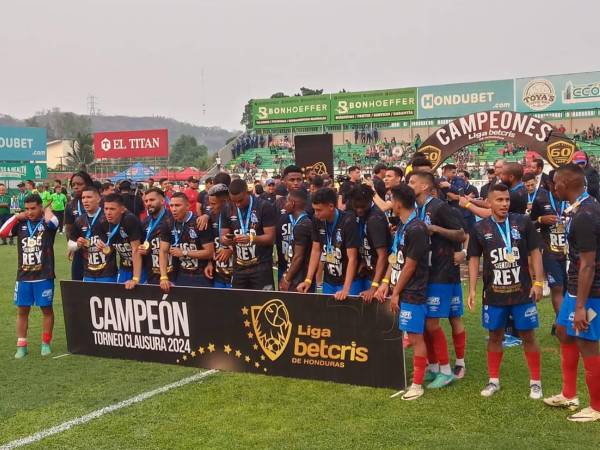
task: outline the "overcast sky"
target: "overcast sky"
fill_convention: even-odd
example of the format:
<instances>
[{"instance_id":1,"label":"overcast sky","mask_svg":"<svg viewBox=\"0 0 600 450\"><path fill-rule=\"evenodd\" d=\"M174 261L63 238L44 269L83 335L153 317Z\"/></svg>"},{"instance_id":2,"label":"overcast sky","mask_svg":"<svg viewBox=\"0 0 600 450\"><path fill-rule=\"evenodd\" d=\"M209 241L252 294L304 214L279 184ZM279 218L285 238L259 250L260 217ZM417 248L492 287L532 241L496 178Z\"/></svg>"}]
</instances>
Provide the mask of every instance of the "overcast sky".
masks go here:
<instances>
[{"instance_id":1,"label":"overcast sky","mask_svg":"<svg viewBox=\"0 0 600 450\"><path fill-rule=\"evenodd\" d=\"M302 1L270 0L2 0L0 27L0 112L24 119L37 111L56 106L65 111L86 112L86 97L93 93L103 114L162 115L202 125L216 125L231 129L238 128L242 109L248 99L269 97L274 92L296 93L300 87L323 88L328 92L380 89L585 71L600 70L598 47L600 43L600 1L476 0L395 0L306 0Z\"/></svg>"}]
</instances>

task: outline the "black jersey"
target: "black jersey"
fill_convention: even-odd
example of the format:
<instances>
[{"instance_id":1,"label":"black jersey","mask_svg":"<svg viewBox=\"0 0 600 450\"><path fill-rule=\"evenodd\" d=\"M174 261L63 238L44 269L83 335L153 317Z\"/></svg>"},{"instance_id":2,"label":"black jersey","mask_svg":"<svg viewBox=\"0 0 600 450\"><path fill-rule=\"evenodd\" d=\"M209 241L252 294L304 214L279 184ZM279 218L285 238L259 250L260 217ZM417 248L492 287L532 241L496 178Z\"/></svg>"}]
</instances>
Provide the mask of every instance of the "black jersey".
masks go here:
<instances>
[{"instance_id":1,"label":"black jersey","mask_svg":"<svg viewBox=\"0 0 600 450\"><path fill-rule=\"evenodd\" d=\"M304 260L300 269L290 281L292 285L296 285L302 282L306 277L311 254L312 242L312 222L307 213L303 213L295 219L291 214L281 215L277 223L276 236L276 243L278 259L278 265L281 275L288 270L292 260L296 246L300 246L304 248Z\"/></svg>"},{"instance_id":2,"label":"black jersey","mask_svg":"<svg viewBox=\"0 0 600 450\"><path fill-rule=\"evenodd\" d=\"M74 198L69 202L68 202L65 208L65 216L64 221L65 225L73 225L78 217L84 214L85 212L80 198Z\"/></svg>"},{"instance_id":3,"label":"black jersey","mask_svg":"<svg viewBox=\"0 0 600 450\"><path fill-rule=\"evenodd\" d=\"M173 219L170 212L164 208L155 219L150 215L145 219L142 225L143 237L143 241L149 243L149 248L147 253L143 258L143 266L148 275L148 282L151 284L158 284L160 277L160 268L159 261L161 236L170 236L173 225ZM172 257L169 254L168 259L167 270L168 276L172 277L173 271Z\"/></svg>"},{"instance_id":4,"label":"black jersey","mask_svg":"<svg viewBox=\"0 0 600 450\"><path fill-rule=\"evenodd\" d=\"M537 193L533 201L530 213L530 217L532 221L537 222L540 217L547 216L557 216L557 223L552 225L537 224L539 230L543 241L543 251L555 258L561 260L565 260L565 244L566 240L565 229L565 222L564 212L567 206L567 202L559 200L544 189L540 188Z\"/></svg>"},{"instance_id":5,"label":"black jersey","mask_svg":"<svg viewBox=\"0 0 600 450\"><path fill-rule=\"evenodd\" d=\"M392 267L390 281L392 288L396 285L407 258L414 260L417 264L415 272L406 285L400 295L400 301L415 304L424 304L426 301L426 295L428 280L430 274L428 260L429 260L430 242L427 225L419 219L409 220L405 227L400 224L394 236L391 253L392 257Z\"/></svg>"},{"instance_id":6,"label":"black jersey","mask_svg":"<svg viewBox=\"0 0 600 450\"><path fill-rule=\"evenodd\" d=\"M483 304L502 306L522 304L531 302L530 293L532 284L529 271L528 258L530 252L540 247L541 239L529 217L525 215L510 213L505 221L497 224L492 217L477 222L471 232L468 249L468 256L483 257ZM508 220L510 237L506 238L506 220ZM504 239L509 239L511 252L507 251L508 246Z\"/></svg>"},{"instance_id":7,"label":"black jersey","mask_svg":"<svg viewBox=\"0 0 600 450\"><path fill-rule=\"evenodd\" d=\"M55 278L54 240L58 226L58 220L47 221L43 218L37 221L33 221L27 220L19 221L14 225L13 234L17 236L18 263L17 278L18 281L35 281Z\"/></svg>"},{"instance_id":8,"label":"black jersey","mask_svg":"<svg viewBox=\"0 0 600 450\"><path fill-rule=\"evenodd\" d=\"M572 214L569 222L566 227L568 244L568 257L569 261L568 276L568 293L576 297L577 293L580 267L581 263L580 258L580 253L590 252L595 251L595 270L592 285L588 297L596 298L600 297L600 204L592 197L588 197L580 203L580 204Z\"/></svg>"},{"instance_id":9,"label":"black jersey","mask_svg":"<svg viewBox=\"0 0 600 450\"><path fill-rule=\"evenodd\" d=\"M114 251L106 255L98 246L98 241L106 242L106 234L104 231L107 227L107 221L103 213L102 209L98 208L97 215L91 216L85 212L75 220L70 239L76 241L80 236L86 239L87 245L83 247L84 269L85 276L90 277L111 277L116 275L117 271L116 256Z\"/></svg>"},{"instance_id":10,"label":"black jersey","mask_svg":"<svg viewBox=\"0 0 600 450\"><path fill-rule=\"evenodd\" d=\"M360 258L363 263L364 268L362 276L372 277L378 261L377 249L384 248L388 250L391 244L391 237L387 220L383 212L375 206L369 209L364 219L354 216L359 228L359 237L360 243L359 252Z\"/></svg>"},{"instance_id":11,"label":"black jersey","mask_svg":"<svg viewBox=\"0 0 600 450\"><path fill-rule=\"evenodd\" d=\"M527 190L522 182L519 182L517 185L510 189L509 196L510 194L510 201L509 212L514 213L521 214L525 214L527 210L528 200L528 194Z\"/></svg>"},{"instance_id":12,"label":"black jersey","mask_svg":"<svg viewBox=\"0 0 600 450\"><path fill-rule=\"evenodd\" d=\"M102 240L116 250L119 256L119 262L120 268L130 271L133 269L133 263L131 242L136 241L143 242L141 221L133 214L128 211L126 211L121 218L120 223L115 225L111 224L106 220L101 223L103 235Z\"/></svg>"},{"instance_id":13,"label":"black jersey","mask_svg":"<svg viewBox=\"0 0 600 450\"><path fill-rule=\"evenodd\" d=\"M231 256L226 262L220 262L216 260L216 257L220 249L224 247L220 242L220 237L222 228L222 217L220 213L216 214L211 212L210 217L210 224L214 241L215 249L215 258L213 261L214 267L214 280L226 284L231 283L231 278L233 270L233 253ZM225 208L229 208L229 205L225 205Z\"/></svg>"},{"instance_id":14,"label":"black jersey","mask_svg":"<svg viewBox=\"0 0 600 450\"><path fill-rule=\"evenodd\" d=\"M329 223L313 218L312 241L321 243L322 251L322 259L324 262L324 282L334 285L339 285L344 284L348 261L346 250L350 248L358 249L360 245L359 231L354 215L350 213L341 211L336 209L336 218L333 223Z\"/></svg>"},{"instance_id":15,"label":"black jersey","mask_svg":"<svg viewBox=\"0 0 600 450\"><path fill-rule=\"evenodd\" d=\"M170 234L161 234L160 239L169 243L171 247L178 247L187 251L201 250L204 245L212 242L212 232L211 227L200 231L196 225L197 215L190 211L184 221L180 222L173 220L172 228ZM203 276L203 272L208 262L208 259L199 259L188 256L174 257L173 262L176 273L197 274Z\"/></svg>"}]
</instances>

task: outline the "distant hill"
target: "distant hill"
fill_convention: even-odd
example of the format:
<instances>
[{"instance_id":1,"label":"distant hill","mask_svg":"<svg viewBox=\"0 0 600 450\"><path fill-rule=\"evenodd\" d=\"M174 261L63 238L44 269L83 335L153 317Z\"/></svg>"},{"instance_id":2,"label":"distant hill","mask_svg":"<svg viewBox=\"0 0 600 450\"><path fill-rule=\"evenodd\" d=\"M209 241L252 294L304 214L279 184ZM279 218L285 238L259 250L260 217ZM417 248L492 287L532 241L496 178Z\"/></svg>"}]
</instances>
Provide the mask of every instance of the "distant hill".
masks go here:
<instances>
[{"instance_id":1,"label":"distant hill","mask_svg":"<svg viewBox=\"0 0 600 450\"><path fill-rule=\"evenodd\" d=\"M169 130L169 143L174 143L182 134L194 136L199 143L207 146L210 153L220 149L232 137L237 135L240 131L231 131L218 127L203 127L165 117L99 116L91 116L91 130L96 131L109 131L132 130L165 128ZM37 115L29 119L24 120L16 119L8 115L0 114L0 126L38 126L48 128L48 140L73 138L78 130L84 129L89 123L90 117L67 112L63 112L55 109L44 114Z\"/></svg>"}]
</instances>

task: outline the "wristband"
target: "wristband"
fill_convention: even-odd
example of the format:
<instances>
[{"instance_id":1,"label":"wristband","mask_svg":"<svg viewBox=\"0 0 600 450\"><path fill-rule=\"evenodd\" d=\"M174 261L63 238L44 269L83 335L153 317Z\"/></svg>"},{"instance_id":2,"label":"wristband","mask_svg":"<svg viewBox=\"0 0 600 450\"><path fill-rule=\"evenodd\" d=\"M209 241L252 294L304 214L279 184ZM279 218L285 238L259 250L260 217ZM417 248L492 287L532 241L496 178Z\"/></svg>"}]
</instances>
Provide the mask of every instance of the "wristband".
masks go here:
<instances>
[{"instance_id":1,"label":"wristband","mask_svg":"<svg viewBox=\"0 0 600 450\"><path fill-rule=\"evenodd\" d=\"M371 283L371 287L378 287L381 285L377 282L373 281Z\"/></svg>"},{"instance_id":2,"label":"wristband","mask_svg":"<svg viewBox=\"0 0 600 450\"><path fill-rule=\"evenodd\" d=\"M544 283L540 281L536 281L532 284L536 287L543 287Z\"/></svg>"},{"instance_id":3,"label":"wristband","mask_svg":"<svg viewBox=\"0 0 600 450\"><path fill-rule=\"evenodd\" d=\"M539 218L538 216L537 222L541 224L542 223L541 218L542 220L542 216L540 216Z\"/></svg>"},{"instance_id":4,"label":"wristband","mask_svg":"<svg viewBox=\"0 0 600 450\"><path fill-rule=\"evenodd\" d=\"M254 241L254 234L250 234L249 237L249 242L252 244Z\"/></svg>"},{"instance_id":5,"label":"wristband","mask_svg":"<svg viewBox=\"0 0 600 450\"><path fill-rule=\"evenodd\" d=\"M470 200L469 202L466 203L464 207L465 209L469 209L469 208L471 204Z\"/></svg>"},{"instance_id":6,"label":"wristband","mask_svg":"<svg viewBox=\"0 0 600 450\"><path fill-rule=\"evenodd\" d=\"M382 283L389 284L390 280L386 278L383 278L381 281Z\"/></svg>"},{"instance_id":7,"label":"wristband","mask_svg":"<svg viewBox=\"0 0 600 450\"><path fill-rule=\"evenodd\" d=\"M306 283L310 285L312 285L312 280L308 278L307 278L303 281Z\"/></svg>"},{"instance_id":8,"label":"wristband","mask_svg":"<svg viewBox=\"0 0 600 450\"><path fill-rule=\"evenodd\" d=\"M139 283L139 277L132 277L132 278L131 280L137 283L138 281Z\"/></svg>"},{"instance_id":9,"label":"wristband","mask_svg":"<svg viewBox=\"0 0 600 450\"><path fill-rule=\"evenodd\" d=\"M162 274L160 277L160 281L168 281L169 279L169 277L165 275L163 276Z\"/></svg>"}]
</instances>

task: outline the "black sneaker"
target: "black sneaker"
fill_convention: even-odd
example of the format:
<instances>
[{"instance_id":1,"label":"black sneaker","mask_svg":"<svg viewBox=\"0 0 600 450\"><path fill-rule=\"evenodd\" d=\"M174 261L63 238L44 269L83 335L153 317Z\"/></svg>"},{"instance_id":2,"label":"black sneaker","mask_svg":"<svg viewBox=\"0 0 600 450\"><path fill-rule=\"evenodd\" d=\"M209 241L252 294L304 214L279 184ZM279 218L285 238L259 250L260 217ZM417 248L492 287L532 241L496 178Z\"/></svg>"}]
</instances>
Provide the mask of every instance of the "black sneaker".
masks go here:
<instances>
[{"instance_id":1,"label":"black sneaker","mask_svg":"<svg viewBox=\"0 0 600 450\"><path fill-rule=\"evenodd\" d=\"M465 377L466 373L466 368L463 366L459 365L455 365L453 369L453 373L456 379L462 379Z\"/></svg>"}]
</instances>

